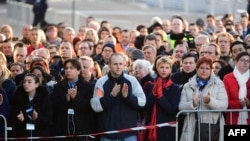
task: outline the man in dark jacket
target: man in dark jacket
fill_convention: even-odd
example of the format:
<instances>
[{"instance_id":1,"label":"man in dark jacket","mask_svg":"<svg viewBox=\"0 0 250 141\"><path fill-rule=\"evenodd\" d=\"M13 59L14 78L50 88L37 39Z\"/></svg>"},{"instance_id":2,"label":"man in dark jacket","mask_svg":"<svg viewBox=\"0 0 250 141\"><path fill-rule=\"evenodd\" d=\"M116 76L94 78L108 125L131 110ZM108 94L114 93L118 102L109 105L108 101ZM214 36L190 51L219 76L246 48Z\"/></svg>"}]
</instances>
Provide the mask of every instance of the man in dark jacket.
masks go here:
<instances>
[{"instance_id":1,"label":"man in dark jacket","mask_svg":"<svg viewBox=\"0 0 250 141\"><path fill-rule=\"evenodd\" d=\"M181 90L185 83L187 83L190 78L195 74L196 74L196 68L197 56L195 54L189 53L185 53L182 57L182 68L180 72L177 72L172 75L171 78L172 81L180 86Z\"/></svg>"},{"instance_id":2,"label":"man in dark jacket","mask_svg":"<svg viewBox=\"0 0 250 141\"><path fill-rule=\"evenodd\" d=\"M221 68L221 69L218 73L218 75L223 82L223 80L224 76L229 73L232 72L235 66L235 63L234 62L237 55L241 52L246 51L246 44L244 42L236 40L236 41L233 42L230 47L230 53L232 54L231 58L228 62L228 63L225 67Z\"/></svg>"}]
</instances>

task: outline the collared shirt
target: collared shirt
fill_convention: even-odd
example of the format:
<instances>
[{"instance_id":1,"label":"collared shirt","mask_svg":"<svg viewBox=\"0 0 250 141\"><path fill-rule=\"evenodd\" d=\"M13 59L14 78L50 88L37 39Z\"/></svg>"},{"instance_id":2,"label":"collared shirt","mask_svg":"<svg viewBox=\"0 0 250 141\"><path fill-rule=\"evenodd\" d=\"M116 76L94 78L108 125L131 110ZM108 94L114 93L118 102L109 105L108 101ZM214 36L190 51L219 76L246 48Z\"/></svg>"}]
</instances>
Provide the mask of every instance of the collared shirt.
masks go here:
<instances>
[{"instance_id":1,"label":"collared shirt","mask_svg":"<svg viewBox=\"0 0 250 141\"><path fill-rule=\"evenodd\" d=\"M129 44L125 45L121 44L123 45L121 45L123 50L125 51L129 48L130 48Z\"/></svg>"},{"instance_id":2,"label":"collared shirt","mask_svg":"<svg viewBox=\"0 0 250 141\"><path fill-rule=\"evenodd\" d=\"M78 80L78 77L77 79L71 82L68 81L68 84L69 88L74 88L75 87Z\"/></svg>"},{"instance_id":3,"label":"collared shirt","mask_svg":"<svg viewBox=\"0 0 250 141\"><path fill-rule=\"evenodd\" d=\"M243 28L242 34L243 38L245 38L247 34L247 28L245 28L244 30Z\"/></svg>"}]
</instances>

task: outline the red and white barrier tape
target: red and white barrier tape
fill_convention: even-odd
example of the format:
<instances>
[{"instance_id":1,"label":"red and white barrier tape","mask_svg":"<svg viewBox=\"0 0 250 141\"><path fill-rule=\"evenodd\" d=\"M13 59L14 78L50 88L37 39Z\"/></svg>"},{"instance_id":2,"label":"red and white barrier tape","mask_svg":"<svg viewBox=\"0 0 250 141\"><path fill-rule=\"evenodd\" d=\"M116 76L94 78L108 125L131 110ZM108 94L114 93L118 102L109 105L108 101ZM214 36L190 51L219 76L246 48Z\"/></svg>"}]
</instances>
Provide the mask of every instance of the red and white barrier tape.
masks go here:
<instances>
[{"instance_id":1,"label":"red and white barrier tape","mask_svg":"<svg viewBox=\"0 0 250 141\"><path fill-rule=\"evenodd\" d=\"M91 134L89 135L94 136L101 135L110 134L119 133L133 131L138 131L142 130L151 129L156 127L159 128L168 126L175 127L176 123L176 121L172 121L174 122L163 123L154 125L142 126L130 128L123 129L110 131L103 132Z\"/></svg>"},{"instance_id":2,"label":"red and white barrier tape","mask_svg":"<svg viewBox=\"0 0 250 141\"><path fill-rule=\"evenodd\" d=\"M96 138L94 136L88 135L69 135L67 136L50 136L36 137L22 137L12 138L8 138L8 140L20 140L35 139L47 139L62 138L72 138L81 137L85 137ZM1 137L0 140L2 140Z\"/></svg>"},{"instance_id":3,"label":"red and white barrier tape","mask_svg":"<svg viewBox=\"0 0 250 141\"><path fill-rule=\"evenodd\" d=\"M76 135L60 136L49 136L45 137L47 136L39 137L24 137L12 138L8 138L8 140L22 140L26 139L24 140L31 139L45 139L62 138L71 138L82 137L86 137L95 138L95 136L110 134L119 133L127 132L132 131L137 131L149 129L156 128L156 127L159 128L168 126L173 127L177 126L176 125L176 121L172 121L174 122L163 123L154 125L142 126L130 128L123 129L110 131L95 133L87 135ZM1 137L0 140L2 140Z\"/></svg>"}]
</instances>

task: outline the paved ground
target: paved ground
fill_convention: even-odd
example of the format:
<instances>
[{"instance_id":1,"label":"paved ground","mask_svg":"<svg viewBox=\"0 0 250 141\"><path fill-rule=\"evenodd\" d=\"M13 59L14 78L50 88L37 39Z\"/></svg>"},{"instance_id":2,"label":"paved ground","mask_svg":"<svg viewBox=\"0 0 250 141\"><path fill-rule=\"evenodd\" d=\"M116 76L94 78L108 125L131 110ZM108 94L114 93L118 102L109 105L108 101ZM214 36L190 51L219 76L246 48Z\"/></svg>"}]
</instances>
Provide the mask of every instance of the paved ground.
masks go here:
<instances>
[{"instance_id":1,"label":"paved ground","mask_svg":"<svg viewBox=\"0 0 250 141\"><path fill-rule=\"evenodd\" d=\"M107 20L111 22L113 26L117 25L122 27L131 29L135 28L138 24L142 24L149 25L151 20L153 16L158 16L162 18L171 18L171 16L178 14L183 15L188 21L192 22L199 16L204 18L205 14L193 13L185 13L181 11L177 11L169 9L161 9L149 7L145 4L138 2L134 2L137 0L126 0L128 1L122 0L76 0L75 5L75 9L82 14L87 16L90 15L95 17L99 19L99 21L103 20ZM60 5L59 7L57 2L52 2L51 1L50 6L56 8L58 12L58 16L61 20L63 19L69 23L70 25L71 23L72 5L72 1L60 0Z\"/></svg>"},{"instance_id":2,"label":"paved ground","mask_svg":"<svg viewBox=\"0 0 250 141\"><path fill-rule=\"evenodd\" d=\"M168 9L161 9L149 7L145 4L140 2L141 0L75 0L75 11L79 13L85 17L90 16L94 16L99 21L103 20L107 20L111 22L112 26L121 26L122 28L133 29L140 24L150 25L151 20L154 16L158 16L163 19L166 18L170 19L174 15L178 14L183 16L185 18L190 22L194 22L198 17L204 18L206 14L202 13L184 13L183 11L179 11ZM49 4L49 7L56 10L56 17L55 21L59 22L66 21L67 25L72 26L72 14L73 4L72 0L48 0ZM15 22L7 17L7 8L6 4L0 4L0 25L7 23L13 26L16 35L20 36L20 31L22 24ZM50 15L45 15L48 16ZM77 28L79 27L74 27Z\"/></svg>"}]
</instances>

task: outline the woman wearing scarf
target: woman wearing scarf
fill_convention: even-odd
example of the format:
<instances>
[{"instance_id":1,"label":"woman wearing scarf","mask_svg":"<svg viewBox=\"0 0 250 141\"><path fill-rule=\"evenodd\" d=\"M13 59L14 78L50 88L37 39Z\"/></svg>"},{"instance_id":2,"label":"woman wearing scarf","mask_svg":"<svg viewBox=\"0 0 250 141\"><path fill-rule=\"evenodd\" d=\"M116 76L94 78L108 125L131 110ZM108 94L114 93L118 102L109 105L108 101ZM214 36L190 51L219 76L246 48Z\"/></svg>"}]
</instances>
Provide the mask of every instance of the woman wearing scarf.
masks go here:
<instances>
[{"instance_id":1,"label":"woman wearing scarf","mask_svg":"<svg viewBox=\"0 0 250 141\"><path fill-rule=\"evenodd\" d=\"M147 111L146 120L146 124L149 125L155 125L157 124L171 122L176 120L176 115L178 112L178 106L180 99L180 90L178 85L173 83L170 79L170 76L172 68L173 62L172 58L165 56L163 56L158 59L157 60L155 64L155 71L157 75L154 86L152 92L147 98L146 111ZM149 141L174 141L175 139L175 130L177 130L173 127L169 126L165 127L149 129L147 139Z\"/></svg>"},{"instance_id":2,"label":"woman wearing scarf","mask_svg":"<svg viewBox=\"0 0 250 141\"><path fill-rule=\"evenodd\" d=\"M228 100L225 88L223 82L217 77L216 77L212 71L212 60L206 57L202 57L197 61L196 68L196 75L190 78L190 79L184 86L181 95L179 106L179 110L197 110L196 112L188 113L184 121L182 133L180 140L183 141L195 141L200 139L202 141L211 139L211 141L223 141L223 126L225 122L221 112L199 112L198 110L226 110L228 105ZM198 128L202 125L209 125L207 128ZM209 126L213 129L209 131Z\"/></svg>"},{"instance_id":3,"label":"woman wearing scarf","mask_svg":"<svg viewBox=\"0 0 250 141\"><path fill-rule=\"evenodd\" d=\"M246 52L242 52L236 56L236 65L233 71L225 76L223 81L227 92L228 98L228 109L250 109L250 102L249 104L250 98L250 78L249 80L250 73L249 69L250 63L250 55ZM250 112L235 112L229 113L229 112L225 114L226 116L226 124L234 125L238 124L239 125L250 125Z\"/></svg>"}]
</instances>

